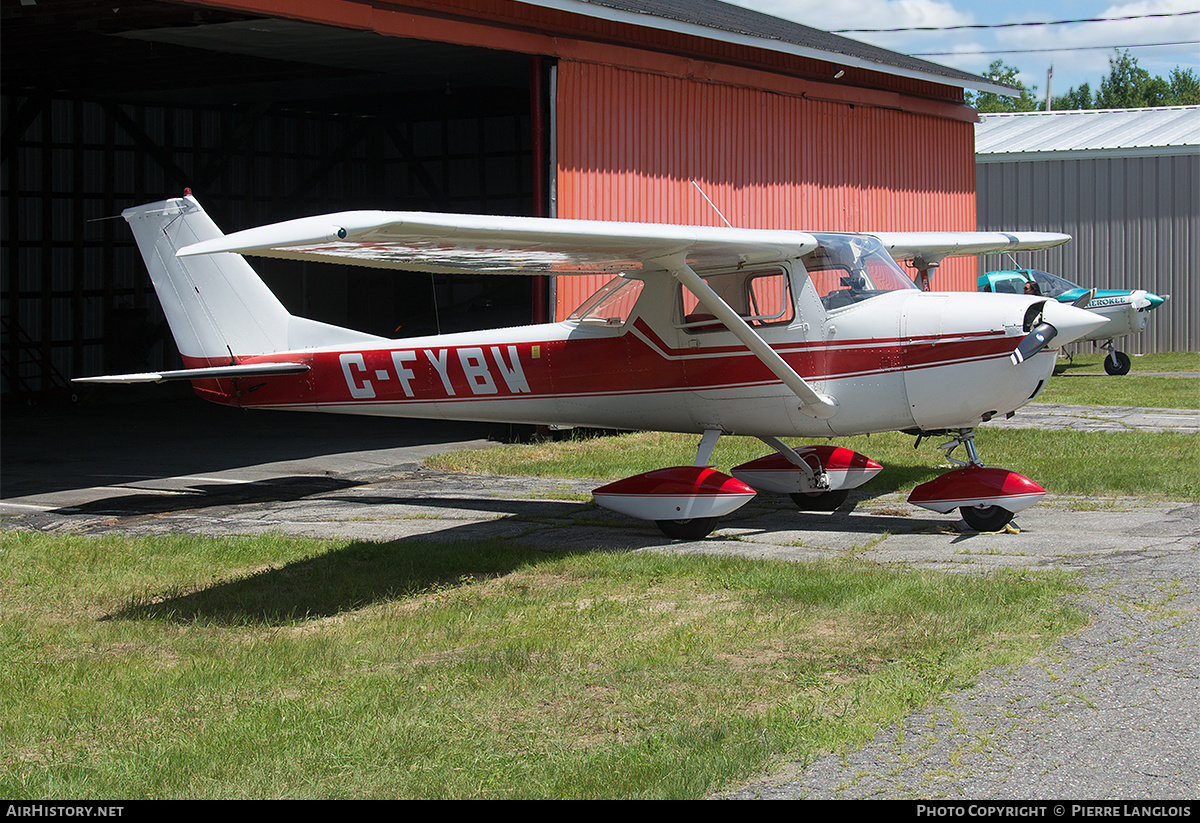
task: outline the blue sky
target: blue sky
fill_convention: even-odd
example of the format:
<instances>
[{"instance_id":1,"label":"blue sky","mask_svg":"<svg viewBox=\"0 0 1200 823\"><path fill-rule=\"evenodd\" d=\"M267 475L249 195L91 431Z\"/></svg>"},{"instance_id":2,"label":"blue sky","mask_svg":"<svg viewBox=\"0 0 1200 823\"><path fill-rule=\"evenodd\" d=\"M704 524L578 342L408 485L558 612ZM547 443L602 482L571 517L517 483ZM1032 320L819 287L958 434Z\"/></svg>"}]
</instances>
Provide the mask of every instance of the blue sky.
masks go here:
<instances>
[{"instance_id":1,"label":"blue sky","mask_svg":"<svg viewBox=\"0 0 1200 823\"><path fill-rule=\"evenodd\" d=\"M1149 73L1166 77L1176 65L1200 73L1200 0L1153 0L1102 2L1095 0L1005 0L837 0L726 0L823 30L999 25L1020 22L1040 23L1097 18L1141 17L1137 19L1059 25L885 33L845 32L845 36L981 75L997 59L1020 69L1020 80L1044 97L1051 67L1050 91L1057 95L1087 82L1094 92L1109 71L1109 60L1116 47L1126 48ZM1137 46L1168 43L1180 45Z\"/></svg>"}]
</instances>

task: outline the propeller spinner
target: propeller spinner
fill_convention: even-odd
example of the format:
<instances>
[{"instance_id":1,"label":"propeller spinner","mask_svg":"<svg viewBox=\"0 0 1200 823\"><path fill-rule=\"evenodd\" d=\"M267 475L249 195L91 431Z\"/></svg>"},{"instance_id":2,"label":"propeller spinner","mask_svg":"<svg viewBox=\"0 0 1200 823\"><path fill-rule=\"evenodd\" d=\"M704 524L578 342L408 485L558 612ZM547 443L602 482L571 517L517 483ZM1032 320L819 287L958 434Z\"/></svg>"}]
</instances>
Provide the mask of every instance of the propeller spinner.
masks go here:
<instances>
[{"instance_id":1,"label":"propeller spinner","mask_svg":"<svg viewBox=\"0 0 1200 823\"><path fill-rule=\"evenodd\" d=\"M1035 303L1027 310L1025 327L1029 330L1013 352L1010 358L1014 365L1018 365L1042 351L1053 342L1060 346L1077 340L1108 322L1105 317L1075 306L1063 304L1053 300L1048 300L1039 304Z\"/></svg>"}]
</instances>

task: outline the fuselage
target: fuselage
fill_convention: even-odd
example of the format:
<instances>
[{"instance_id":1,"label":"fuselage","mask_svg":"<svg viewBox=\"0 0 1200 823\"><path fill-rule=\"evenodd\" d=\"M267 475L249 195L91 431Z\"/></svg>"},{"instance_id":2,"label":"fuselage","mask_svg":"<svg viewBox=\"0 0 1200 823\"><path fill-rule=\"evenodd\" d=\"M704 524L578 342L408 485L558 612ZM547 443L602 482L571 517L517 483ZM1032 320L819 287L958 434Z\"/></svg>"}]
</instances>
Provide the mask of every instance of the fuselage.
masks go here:
<instances>
[{"instance_id":1,"label":"fuselage","mask_svg":"<svg viewBox=\"0 0 1200 823\"><path fill-rule=\"evenodd\" d=\"M1163 297L1140 290L1131 291L1099 290L1082 308L1106 318L1108 322L1103 326L1085 336L1081 340L1107 340L1141 332L1147 327L1148 313L1162 305L1165 301ZM1057 298L1060 302L1074 302L1082 298L1085 292L1080 289L1078 294L1067 293Z\"/></svg>"},{"instance_id":2,"label":"fuselage","mask_svg":"<svg viewBox=\"0 0 1200 823\"><path fill-rule=\"evenodd\" d=\"M674 298L647 284L629 315L602 324L584 320L400 340L351 348L335 347L244 358L242 362L299 361L311 366L307 374L266 379L197 381L197 391L210 400L246 407L422 418L438 418L608 428L698 432L714 429L745 435L835 436L894 430L964 428L1015 410L1033 398L1053 371L1055 351L1045 351L1017 368L1008 357L1026 331L1022 324L1031 298L901 290L828 311L818 301L801 299L790 323L762 327L758 332L800 376L838 401L838 412L821 421L799 411L796 397L731 333L722 327L682 328L667 310Z\"/></svg>"}]
</instances>

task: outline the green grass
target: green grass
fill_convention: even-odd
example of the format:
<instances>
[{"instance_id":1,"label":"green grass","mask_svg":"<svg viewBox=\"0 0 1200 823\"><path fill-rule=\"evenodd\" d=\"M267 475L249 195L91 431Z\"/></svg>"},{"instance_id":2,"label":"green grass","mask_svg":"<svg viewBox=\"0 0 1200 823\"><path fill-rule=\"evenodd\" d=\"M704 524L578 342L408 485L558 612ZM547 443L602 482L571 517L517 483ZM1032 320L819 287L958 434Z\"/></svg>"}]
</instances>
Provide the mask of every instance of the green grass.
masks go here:
<instances>
[{"instance_id":1,"label":"green grass","mask_svg":"<svg viewBox=\"0 0 1200 823\"><path fill-rule=\"evenodd\" d=\"M1200 408L1200 378L1150 375L1145 372L1200 372L1200 353L1182 352L1133 356L1133 367L1128 375L1114 377L1103 373L1104 353L1079 355L1070 360L1062 357L1055 369L1055 375L1037 399L1038 403L1192 409Z\"/></svg>"},{"instance_id":2,"label":"green grass","mask_svg":"<svg viewBox=\"0 0 1200 823\"><path fill-rule=\"evenodd\" d=\"M1193 372L1200 371L1200 352L1165 352L1161 353L1139 354L1130 355L1133 363L1131 374L1148 371L1169 372ZM1101 350L1096 352L1078 353L1070 357L1061 354L1056 367L1056 373L1067 373L1073 371L1103 372L1103 361L1107 354Z\"/></svg>"},{"instance_id":3,"label":"green grass","mask_svg":"<svg viewBox=\"0 0 1200 823\"><path fill-rule=\"evenodd\" d=\"M983 428L976 431L976 445L985 464L1010 468L1037 479L1042 486L1058 494L1137 495L1183 500L1200 498L1200 438L1183 433L1081 432ZM581 435L558 443L505 445L477 450L454 451L431 458L427 465L445 470L477 474L523 475L611 480L667 466L692 464L698 439L694 434L638 433L610 436ZM885 467L863 490L867 494L906 492L943 472L946 462L936 446L948 438L931 436L914 449L915 438L897 432L868 436L837 438L836 444L861 452ZM769 448L753 437L722 437L710 461L722 471L770 452ZM960 448L953 457L965 459ZM789 440L793 445L811 441Z\"/></svg>"},{"instance_id":4,"label":"green grass","mask_svg":"<svg viewBox=\"0 0 1200 823\"><path fill-rule=\"evenodd\" d=\"M696 798L779 764L852 748L947 690L965 688L983 670L1019 661L1081 624L1080 614L1064 605L1068 579L1055 574L944 575L845 561L805 564L718 557L597 552L555 555L503 541L463 544L410 541L374 544L271 538L62 536L0 532L0 796L15 799L274 798Z\"/></svg>"}]
</instances>

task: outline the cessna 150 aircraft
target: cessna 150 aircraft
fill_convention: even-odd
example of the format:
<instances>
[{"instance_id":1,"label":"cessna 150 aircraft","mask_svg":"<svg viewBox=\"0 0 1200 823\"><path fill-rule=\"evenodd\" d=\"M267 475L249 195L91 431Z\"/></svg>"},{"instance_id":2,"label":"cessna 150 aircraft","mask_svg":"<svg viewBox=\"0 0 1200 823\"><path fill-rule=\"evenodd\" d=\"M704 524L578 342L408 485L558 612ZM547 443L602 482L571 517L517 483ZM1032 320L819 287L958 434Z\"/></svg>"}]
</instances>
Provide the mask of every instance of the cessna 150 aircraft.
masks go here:
<instances>
[{"instance_id":1,"label":"cessna 150 aircraft","mask_svg":"<svg viewBox=\"0 0 1200 823\"><path fill-rule=\"evenodd\" d=\"M1087 334L1106 319L1054 299L921 291L895 260L937 261L949 255L1041 248L1070 240L1059 234L935 233L849 234L406 212L359 211L311 217L223 235L190 193L183 197L125 210L186 369L81 379L99 382L140 382L186 379L203 398L238 407L697 433L701 436L693 464L647 472L594 490L598 505L656 523L668 536L698 540L759 491L789 494L801 508L831 510L882 467L857 452L829 445L790 448L781 437L827 438L893 430L950 437L943 450L964 445L968 461L912 491L911 503L945 514L956 508L975 530L996 530L1047 492L1015 471L983 466L973 445L973 427L998 415L1009 415L1036 397L1053 371L1058 346ZM244 255L349 263L410 271L556 275L609 274L612 279L563 322L393 340L292 316L246 261ZM721 434L755 435L775 451L723 474L707 464Z\"/></svg>"}]
</instances>

